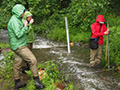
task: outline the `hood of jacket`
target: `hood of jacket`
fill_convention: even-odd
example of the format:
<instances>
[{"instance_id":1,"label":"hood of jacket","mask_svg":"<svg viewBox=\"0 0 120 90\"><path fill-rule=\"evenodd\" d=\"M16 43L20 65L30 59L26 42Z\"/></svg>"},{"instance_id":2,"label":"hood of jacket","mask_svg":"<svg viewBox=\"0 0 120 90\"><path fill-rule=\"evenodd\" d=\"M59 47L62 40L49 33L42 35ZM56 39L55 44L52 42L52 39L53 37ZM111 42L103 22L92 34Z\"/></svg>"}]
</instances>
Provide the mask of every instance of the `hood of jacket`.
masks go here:
<instances>
[{"instance_id":1,"label":"hood of jacket","mask_svg":"<svg viewBox=\"0 0 120 90\"><path fill-rule=\"evenodd\" d=\"M96 22L105 22L104 16L102 15L98 15L96 19Z\"/></svg>"},{"instance_id":2,"label":"hood of jacket","mask_svg":"<svg viewBox=\"0 0 120 90\"><path fill-rule=\"evenodd\" d=\"M16 4L13 8L12 10L12 14L19 18L20 18L21 14L24 12L25 8L24 6L20 4Z\"/></svg>"},{"instance_id":3,"label":"hood of jacket","mask_svg":"<svg viewBox=\"0 0 120 90\"><path fill-rule=\"evenodd\" d=\"M28 11L25 11L23 18L23 20L26 20L27 16L28 17L33 15Z\"/></svg>"}]
</instances>

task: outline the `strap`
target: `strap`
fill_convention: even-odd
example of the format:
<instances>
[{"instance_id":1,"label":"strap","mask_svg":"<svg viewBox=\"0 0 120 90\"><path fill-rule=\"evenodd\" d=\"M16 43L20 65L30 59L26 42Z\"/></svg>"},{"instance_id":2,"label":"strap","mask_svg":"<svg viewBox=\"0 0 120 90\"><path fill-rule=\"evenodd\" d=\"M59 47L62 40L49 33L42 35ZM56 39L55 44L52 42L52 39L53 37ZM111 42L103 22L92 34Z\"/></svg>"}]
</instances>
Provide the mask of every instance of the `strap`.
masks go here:
<instances>
[{"instance_id":1,"label":"strap","mask_svg":"<svg viewBox=\"0 0 120 90\"><path fill-rule=\"evenodd\" d=\"M102 23L101 25L100 23L100 27L99 32L101 32ZM98 36L98 42L99 40L100 36L99 38ZM92 32L91 35L92 37Z\"/></svg>"},{"instance_id":2,"label":"strap","mask_svg":"<svg viewBox=\"0 0 120 90\"><path fill-rule=\"evenodd\" d=\"M99 32L101 32L102 23L101 25L100 23L100 27ZM92 32L91 35L92 37ZM99 37L98 38L99 40Z\"/></svg>"},{"instance_id":3,"label":"strap","mask_svg":"<svg viewBox=\"0 0 120 90\"><path fill-rule=\"evenodd\" d=\"M99 32L101 32L102 23L101 25L100 23L100 27ZM99 41L99 36L98 39Z\"/></svg>"}]
</instances>

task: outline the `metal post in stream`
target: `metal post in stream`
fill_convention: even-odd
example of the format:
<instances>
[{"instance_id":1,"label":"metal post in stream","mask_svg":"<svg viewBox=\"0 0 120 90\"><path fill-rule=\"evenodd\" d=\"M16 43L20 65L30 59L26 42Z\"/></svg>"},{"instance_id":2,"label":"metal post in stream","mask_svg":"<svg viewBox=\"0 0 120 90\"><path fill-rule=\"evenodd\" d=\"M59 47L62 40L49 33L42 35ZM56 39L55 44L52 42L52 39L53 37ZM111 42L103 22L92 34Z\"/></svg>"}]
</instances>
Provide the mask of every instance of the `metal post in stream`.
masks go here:
<instances>
[{"instance_id":1,"label":"metal post in stream","mask_svg":"<svg viewBox=\"0 0 120 90\"><path fill-rule=\"evenodd\" d=\"M66 30L67 38L68 51L69 55L70 53L70 43L69 40L70 42L69 37L69 32L68 28L67 17L65 17Z\"/></svg>"}]
</instances>

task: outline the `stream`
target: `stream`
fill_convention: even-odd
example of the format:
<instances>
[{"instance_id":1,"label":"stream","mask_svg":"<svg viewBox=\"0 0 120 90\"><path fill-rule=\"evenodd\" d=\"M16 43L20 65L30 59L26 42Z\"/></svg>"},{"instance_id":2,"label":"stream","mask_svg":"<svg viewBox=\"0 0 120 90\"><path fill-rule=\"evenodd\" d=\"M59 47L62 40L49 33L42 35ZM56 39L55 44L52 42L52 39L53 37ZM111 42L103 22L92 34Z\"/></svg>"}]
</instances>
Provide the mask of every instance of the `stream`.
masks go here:
<instances>
[{"instance_id":1,"label":"stream","mask_svg":"<svg viewBox=\"0 0 120 90\"><path fill-rule=\"evenodd\" d=\"M77 46L71 47L71 52L69 55L67 49L67 45L64 43L56 41L52 41L44 38L45 37L41 37L36 34L36 38L34 43L33 44L33 52L36 57L38 61L38 63L44 63L45 61L54 60L57 62L60 61L60 66L59 68L63 70L62 72L64 73L67 78L67 75L69 75L68 81L73 82L74 85L80 89L78 90L120 90L120 78L115 77L113 74L115 72L109 71L105 72L104 70L103 72L103 68L90 68L89 65L90 50L89 50L88 46ZM7 30L1 30L0 37L0 42L7 43L9 43L8 37ZM0 61L3 57L3 54L0 55Z\"/></svg>"}]
</instances>

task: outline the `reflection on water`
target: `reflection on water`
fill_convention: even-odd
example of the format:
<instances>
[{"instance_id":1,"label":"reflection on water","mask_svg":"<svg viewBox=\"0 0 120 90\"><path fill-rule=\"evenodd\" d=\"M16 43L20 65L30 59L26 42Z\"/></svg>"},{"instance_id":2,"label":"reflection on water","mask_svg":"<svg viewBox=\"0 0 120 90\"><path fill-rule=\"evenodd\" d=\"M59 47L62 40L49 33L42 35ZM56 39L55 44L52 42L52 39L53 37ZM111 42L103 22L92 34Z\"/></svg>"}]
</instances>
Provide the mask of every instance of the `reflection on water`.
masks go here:
<instances>
[{"instance_id":1,"label":"reflection on water","mask_svg":"<svg viewBox=\"0 0 120 90\"><path fill-rule=\"evenodd\" d=\"M86 46L79 47L75 46L76 47L71 47L71 54L68 54L67 52L67 48L66 44L59 42L57 42L51 41L37 35L36 34L36 39L33 45L33 52L36 57L38 61L38 63L44 63L45 61L54 60L57 62L57 61L61 60L60 65L62 65L58 68L63 69L63 73L67 76L69 73L69 81L73 82L73 84L77 86L79 89L80 90L120 90L120 79L113 76L112 72L105 72L100 68L94 69L89 67L89 48ZM8 41L8 37L6 36L6 32L3 31L2 34L5 34L5 36L0 34L0 41L6 42ZM5 40L2 40L3 39Z\"/></svg>"}]
</instances>

